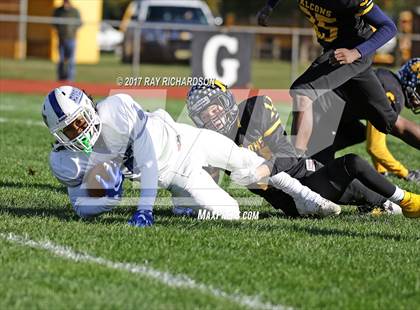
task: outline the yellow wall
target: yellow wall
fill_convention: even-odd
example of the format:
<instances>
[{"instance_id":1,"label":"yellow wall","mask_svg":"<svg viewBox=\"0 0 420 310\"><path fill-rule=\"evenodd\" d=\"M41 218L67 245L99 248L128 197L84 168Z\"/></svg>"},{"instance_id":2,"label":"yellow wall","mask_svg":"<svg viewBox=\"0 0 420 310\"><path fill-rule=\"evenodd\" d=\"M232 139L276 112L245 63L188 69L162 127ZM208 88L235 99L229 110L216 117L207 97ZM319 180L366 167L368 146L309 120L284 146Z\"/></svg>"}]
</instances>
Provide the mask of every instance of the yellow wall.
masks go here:
<instances>
[{"instance_id":1,"label":"yellow wall","mask_svg":"<svg viewBox=\"0 0 420 310\"><path fill-rule=\"evenodd\" d=\"M18 23L4 22L0 22L0 57L18 58L20 54L24 52L24 46L19 45L18 36ZM8 14L19 15L20 6L18 0L0 0L0 14Z\"/></svg>"},{"instance_id":2,"label":"yellow wall","mask_svg":"<svg viewBox=\"0 0 420 310\"><path fill-rule=\"evenodd\" d=\"M27 56L31 57L50 58L51 56L51 39L53 30L51 25L45 24L39 24L29 23L27 27ZM35 1L28 1L28 16L52 16L54 8L52 0L37 0Z\"/></svg>"},{"instance_id":3,"label":"yellow wall","mask_svg":"<svg viewBox=\"0 0 420 310\"><path fill-rule=\"evenodd\" d=\"M79 29L77 33L76 62L90 64L99 62L100 52L97 42L97 36L102 18L102 10L103 0L71 0L72 5L78 9L80 13L83 25ZM56 62L58 61L58 52L57 48L58 44L58 39L55 31L53 31L51 50L52 60ZM58 7L62 5L62 0L53 0L54 7Z\"/></svg>"},{"instance_id":4,"label":"yellow wall","mask_svg":"<svg viewBox=\"0 0 420 310\"><path fill-rule=\"evenodd\" d=\"M79 10L83 24L83 26L78 30L77 37L76 62L92 64L99 61L100 54L99 47L97 43L97 36L102 18L102 10L103 0L71 0L71 3ZM58 61L58 40L56 32L53 26L45 24L33 24L29 23L27 26L26 56L34 57L47 58L51 59L56 62ZM19 58L23 50L23 56L25 56L25 46L20 45L18 41L18 23L0 23L0 56L7 57ZM54 9L62 5L62 0L30 0L28 3L28 15L33 16L52 16ZM0 0L0 13L19 15L20 0Z\"/></svg>"}]
</instances>

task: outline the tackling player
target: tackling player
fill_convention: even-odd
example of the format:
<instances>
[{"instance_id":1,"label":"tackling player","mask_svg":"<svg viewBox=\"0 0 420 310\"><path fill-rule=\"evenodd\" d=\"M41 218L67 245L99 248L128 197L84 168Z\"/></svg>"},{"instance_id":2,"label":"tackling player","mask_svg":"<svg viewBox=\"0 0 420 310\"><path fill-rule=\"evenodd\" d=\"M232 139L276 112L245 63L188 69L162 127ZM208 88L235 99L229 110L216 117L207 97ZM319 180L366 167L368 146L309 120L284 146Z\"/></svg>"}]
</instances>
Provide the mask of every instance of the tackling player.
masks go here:
<instances>
[{"instance_id":1,"label":"tackling player","mask_svg":"<svg viewBox=\"0 0 420 310\"><path fill-rule=\"evenodd\" d=\"M365 194L369 192L379 201L389 200L401 206L404 214L408 217L420 217L420 196L400 189L375 171L368 163L356 155L350 154L337 159L324 166L311 159L299 158L289 141L283 128L278 114L270 99L266 96L253 97L246 100L237 105L232 93L226 86L219 82L215 82L214 86L193 86L187 96L187 105L190 117L199 128L207 128L218 132L230 138L237 144L258 153L265 158L272 174L284 171L301 181L305 185L332 201L339 202L352 180L359 180L364 186L359 183L353 184L352 196L360 196L358 192ZM263 197L276 208L281 208L287 215L297 216L287 198L275 189L265 188L251 190Z\"/></svg>"},{"instance_id":2,"label":"tackling player","mask_svg":"<svg viewBox=\"0 0 420 310\"><path fill-rule=\"evenodd\" d=\"M97 215L111 210L121 197L122 176L117 164L106 164L106 176L96 175L96 179L106 190L106 197L98 198L88 198L85 177L89 168L100 162L112 160L117 163L124 162L125 166L132 169L135 175L140 175L141 181L140 200L137 209L129 223L134 226L150 226L154 223L153 208L157 192L158 184L172 192L174 206L187 206L195 210L202 209L212 212L224 219L238 219L240 214L237 202L214 182L213 178L202 168L209 165L233 172L231 177L242 185L257 182L270 175L264 159L245 148L240 148L227 138L212 131L177 123L162 109L152 113L145 112L129 95L121 94L108 97L95 106L92 100L81 90L70 86L63 86L50 92L45 99L42 111L44 121L57 141L50 156L50 163L53 173L67 188L73 207L80 216L85 217ZM323 216L340 213L340 208L283 172L271 178L272 183L291 195L299 208L308 214L315 214Z\"/></svg>"},{"instance_id":3,"label":"tackling player","mask_svg":"<svg viewBox=\"0 0 420 310\"><path fill-rule=\"evenodd\" d=\"M306 151L313 127L313 120L312 109L313 101L328 92L342 86L351 97L351 102L361 101L366 103L366 111L368 118L377 129L384 133L391 133L402 138L398 131L394 129L394 125L399 121L398 114L389 106L387 98L372 68L372 57L376 50L385 44L396 35L397 29L395 25L372 0L337 0L333 1L311 0L298 0L299 7L314 28L318 41L324 49L323 54L316 59L312 64L291 86L291 92L294 102L294 114L292 126L295 147L302 156ZM267 20L279 0L268 0L267 4L258 14L258 21L260 25L267 26ZM411 145L420 148L419 141L412 141ZM376 32L372 31L371 26L377 28Z\"/></svg>"},{"instance_id":4,"label":"tackling player","mask_svg":"<svg viewBox=\"0 0 420 310\"><path fill-rule=\"evenodd\" d=\"M420 182L420 171L407 169L403 164L396 160L387 147L386 142L386 135L377 130L369 121L366 126L359 121L366 118L364 111L364 102L355 102L346 106L338 128L333 136L335 143L312 157L325 164L334 159L335 152L349 146L365 141L367 150L371 156L374 165L377 171L383 174L390 173L409 181ZM397 74L387 69L377 69L375 72L389 100L389 104L396 113L400 114L404 106L410 109L415 114L420 113L420 58L414 58L404 64ZM319 120L315 115L316 123L314 134L309 145L309 151L321 139L317 137L323 137L333 134L323 124L330 113L336 113L328 109L326 114L323 109L320 113ZM420 139L420 125L400 117L401 121L399 125L403 124L404 126L397 129L401 131L406 131L415 138ZM335 92L346 101L349 100L348 95L339 88ZM331 104L331 109L335 104Z\"/></svg>"}]
</instances>

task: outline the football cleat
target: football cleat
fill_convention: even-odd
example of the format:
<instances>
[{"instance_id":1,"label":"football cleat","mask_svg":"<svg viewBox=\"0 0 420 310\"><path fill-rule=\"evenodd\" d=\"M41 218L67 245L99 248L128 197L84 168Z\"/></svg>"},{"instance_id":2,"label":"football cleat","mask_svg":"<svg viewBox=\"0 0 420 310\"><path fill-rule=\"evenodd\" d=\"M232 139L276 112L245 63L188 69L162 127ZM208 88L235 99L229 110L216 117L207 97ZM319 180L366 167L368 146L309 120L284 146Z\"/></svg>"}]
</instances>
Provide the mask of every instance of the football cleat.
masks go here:
<instances>
[{"instance_id":1,"label":"football cleat","mask_svg":"<svg viewBox=\"0 0 420 310\"><path fill-rule=\"evenodd\" d=\"M318 205L316 213L317 215L322 217L335 216L339 215L341 212L341 207L338 205L322 197L321 196L319 202L318 200Z\"/></svg>"},{"instance_id":2,"label":"football cleat","mask_svg":"<svg viewBox=\"0 0 420 310\"><path fill-rule=\"evenodd\" d=\"M403 213L405 217L414 218L420 217L420 195L405 191L405 194L403 199L400 203L400 205L402 209L402 213Z\"/></svg>"},{"instance_id":3,"label":"football cleat","mask_svg":"<svg viewBox=\"0 0 420 310\"><path fill-rule=\"evenodd\" d=\"M384 214L397 215L402 214L402 210L400 206L394 203L389 200L387 200L383 205L378 207L374 207L366 205L359 206L358 209L360 213L369 213L375 216L383 215Z\"/></svg>"},{"instance_id":4,"label":"football cleat","mask_svg":"<svg viewBox=\"0 0 420 310\"><path fill-rule=\"evenodd\" d=\"M409 171L409 173L406 178L407 180L411 182L415 182L420 183L420 170L411 170L413 171Z\"/></svg>"},{"instance_id":5,"label":"football cleat","mask_svg":"<svg viewBox=\"0 0 420 310\"><path fill-rule=\"evenodd\" d=\"M341 212L341 207L338 205L324 198L318 194L317 195L316 199L305 200L301 198L295 198L294 200L299 213L302 216L318 216L323 218L330 216L338 216Z\"/></svg>"},{"instance_id":6,"label":"football cleat","mask_svg":"<svg viewBox=\"0 0 420 310\"><path fill-rule=\"evenodd\" d=\"M396 204L389 200L388 200L383 204L382 208L383 212L387 214L399 215L402 214L402 210L400 206Z\"/></svg>"}]
</instances>

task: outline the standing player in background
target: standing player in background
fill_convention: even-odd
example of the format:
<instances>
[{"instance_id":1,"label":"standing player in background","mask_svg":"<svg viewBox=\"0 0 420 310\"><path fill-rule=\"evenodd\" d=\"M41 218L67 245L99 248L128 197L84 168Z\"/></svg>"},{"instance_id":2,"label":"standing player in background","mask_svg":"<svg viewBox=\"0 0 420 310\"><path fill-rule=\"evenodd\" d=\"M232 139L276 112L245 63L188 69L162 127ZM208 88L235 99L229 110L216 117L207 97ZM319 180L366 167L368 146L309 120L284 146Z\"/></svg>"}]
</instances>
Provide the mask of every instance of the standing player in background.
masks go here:
<instances>
[{"instance_id":1,"label":"standing player in background","mask_svg":"<svg viewBox=\"0 0 420 310\"><path fill-rule=\"evenodd\" d=\"M378 172L383 174L390 173L406 180L416 182L420 182L420 170L408 170L402 163L395 159L387 147L386 140L386 135L377 130L369 121L366 126L359 120L367 118L364 111L365 102L361 102L347 103L338 128L334 134L322 125L327 119L329 114L335 114L333 101L327 109L327 114L323 111L315 112L315 123L320 125L315 127L314 134L309 145L309 149L316 146L318 140L325 136L329 135L334 137L334 143L330 146L312 157L325 164L334 159L335 152L355 144L360 143L366 140L366 148L372 159L374 166ZM389 104L396 113L400 114L404 107L406 107L416 114L420 113L420 58L414 58L409 61L395 74L390 70L381 68L374 70L389 100ZM411 134L413 138L420 139L420 125L400 117L399 126L404 125L397 130ZM346 101L350 100L348 95L339 88L335 91L339 97Z\"/></svg>"},{"instance_id":2,"label":"standing player in background","mask_svg":"<svg viewBox=\"0 0 420 310\"><path fill-rule=\"evenodd\" d=\"M341 86L351 97L351 102L361 101L366 103L365 108L368 118L377 129L384 133L392 133L419 149L419 141L411 141L409 137L402 137L398 131L394 130L394 126L399 120L398 115L391 107L379 81L372 69L372 57L376 50L382 46L395 36L397 32L395 25L372 0L337 0L333 1L317 0L298 0L299 8L313 26L319 42L324 49L323 54L316 59L312 64L291 86L291 93L294 103L294 114L292 126L292 133L295 139L294 143L299 154L305 154L313 127L313 102L318 98L328 92ZM258 14L258 23L267 27L267 20L279 0L268 0L267 4ZM373 33L371 26L375 27L377 31Z\"/></svg>"},{"instance_id":3,"label":"standing player in background","mask_svg":"<svg viewBox=\"0 0 420 310\"><path fill-rule=\"evenodd\" d=\"M373 202L379 206L388 200L401 206L404 214L409 217L420 217L420 195L403 191L378 173L365 161L356 155L350 154L338 158L324 166L309 158L299 158L289 141L278 114L270 99L266 96L251 97L237 105L233 95L227 87L218 81L213 87L205 85L192 87L187 96L187 105L190 117L199 128L205 128L216 131L233 140L236 144L247 148L266 158L270 171L274 175L283 170L308 187L334 202L350 204L359 196L366 201L371 195ZM269 187L250 188L255 193L263 197L276 208L280 208L288 215L296 216L293 205L281 191Z\"/></svg>"},{"instance_id":4,"label":"standing player in background","mask_svg":"<svg viewBox=\"0 0 420 310\"><path fill-rule=\"evenodd\" d=\"M77 29L82 25L79 11L71 4L70 0L63 0L63 5L55 10L53 16L59 18L66 18L73 19L67 24L58 23L54 25L57 31L59 42L59 60L57 70L59 81L66 80L73 81L75 77L75 71L76 73L75 64L76 40Z\"/></svg>"},{"instance_id":5,"label":"standing player in background","mask_svg":"<svg viewBox=\"0 0 420 310\"><path fill-rule=\"evenodd\" d=\"M199 129L183 124L175 123L168 113L162 110L151 113L145 112L129 95L121 94L108 97L96 105L96 110L93 102L82 90L69 86L63 86L50 92L44 102L42 113L46 125L57 140L53 151L50 155L50 164L54 175L67 186L70 199L76 212L83 217L88 217L112 210L121 197L122 176L118 165L106 162L106 175L97 174L95 177L105 191L106 197L88 199L86 176L89 167L110 159L117 163L123 162L130 169L129 161L132 153L132 169L135 175L141 175L141 192L137 209L129 223L134 226L149 226L154 223L153 208L157 193L158 185L169 190L172 194L175 207L187 207L197 210L206 210L221 218L229 220L240 218L239 204L220 187L202 167L209 165L232 171L232 179L244 184L255 183L270 175L264 159L247 149L238 147L229 139L212 131ZM293 197L297 206L307 214L325 216L340 213L340 207L323 198L283 172L270 179L274 185L282 189ZM97 155L98 141L102 141L102 154Z\"/></svg>"}]
</instances>

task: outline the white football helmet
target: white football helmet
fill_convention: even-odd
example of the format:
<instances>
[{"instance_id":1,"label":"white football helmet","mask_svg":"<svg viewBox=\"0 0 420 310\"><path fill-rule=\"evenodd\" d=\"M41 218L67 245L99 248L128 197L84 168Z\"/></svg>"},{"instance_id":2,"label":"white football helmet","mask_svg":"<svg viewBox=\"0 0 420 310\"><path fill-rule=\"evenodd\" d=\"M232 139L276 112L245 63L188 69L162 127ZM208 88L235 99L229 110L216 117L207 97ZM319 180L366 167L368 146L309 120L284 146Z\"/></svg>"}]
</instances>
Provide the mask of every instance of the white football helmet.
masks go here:
<instances>
[{"instance_id":1,"label":"white football helmet","mask_svg":"<svg viewBox=\"0 0 420 310\"><path fill-rule=\"evenodd\" d=\"M50 92L45 98L42 110L42 114L44 121L51 133L57 140L59 146L63 146L72 151L82 151L88 154L92 152L92 149L100 134L101 130L101 123L92 101L83 91L75 87L69 86L62 86ZM75 137L71 139L64 133L64 129L77 119L85 121L85 129Z\"/></svg>"}]
</instances>

